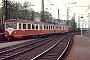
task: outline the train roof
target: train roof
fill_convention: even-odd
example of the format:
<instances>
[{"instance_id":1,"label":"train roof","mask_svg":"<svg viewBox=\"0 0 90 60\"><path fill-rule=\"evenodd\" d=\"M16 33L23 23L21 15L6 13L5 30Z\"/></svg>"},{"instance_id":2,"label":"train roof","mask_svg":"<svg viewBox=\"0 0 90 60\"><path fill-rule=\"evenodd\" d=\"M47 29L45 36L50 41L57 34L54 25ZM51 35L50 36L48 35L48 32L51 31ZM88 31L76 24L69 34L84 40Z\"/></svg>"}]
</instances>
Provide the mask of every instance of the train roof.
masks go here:
<instances>
[{"instance_id":1,"label":"train roof","mask_svg":"<svg viewBox=\"0 0 90 60\"><path fill-rule=\"evenodd\" d=\"M49 25L47 24L55 25L53 24L57 25L66 26L68 25L63 24L59 24L55 23L51 22L53 23L47 22L40 22L28 20L16 19L11 19L4 21L7 22L14 22L18 23L16 22L21 23L27 23L31 22L29 23L40 24L44 24Z\"/></svg>"}]
</instances>

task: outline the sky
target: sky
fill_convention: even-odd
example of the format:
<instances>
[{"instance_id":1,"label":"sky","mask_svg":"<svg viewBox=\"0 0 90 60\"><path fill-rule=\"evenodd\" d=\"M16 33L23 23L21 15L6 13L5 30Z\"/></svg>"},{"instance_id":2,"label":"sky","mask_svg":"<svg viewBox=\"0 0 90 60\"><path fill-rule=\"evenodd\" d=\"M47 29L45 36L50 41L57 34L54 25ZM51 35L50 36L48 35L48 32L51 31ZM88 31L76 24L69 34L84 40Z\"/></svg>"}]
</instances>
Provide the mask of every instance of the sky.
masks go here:
<instances>
[{"instance_id":1,"label":"sky","mask_svg":"<svg viewBox=\"0 0 90 60\"><path fill-rule=\"evenodd\" d=\"M88 13L90 13L90 9L88 9L88 6L90 6L90 0L44 0L44 8L47 11L52 13L52 16L53 18L58 18L58 8L60 10L60 13L59 14L61 15L59 17L60 17L60 19L65 20L67 19L67 9L69 7L69 19L71 19L71 17L73 16L73 13L75 13L76 23L78 21L78 16L84 16L84 20L86 20L86 22L88 23L88 17L87 16L88 16ZM28 2L31 2L34 6L32 6L33 10L35 10L36 12L40 12L41 11L41 0L11 0L11 1L18 1L21 2L22 4L23 2L28 1ZM76 4L72 4L76 2ZM50 5L50 4L54 4L54 5ZM81 7L81 6L84 6L84 7ZM47 7L48 9L46 9ZM88 24L87 25L88 26ZM0 1L1 1L1 0ZM87 9L88 9L88 10ZM87 11L86 11L87 10ZM85 26L84 26L85 27Z\"/></svg>"}]
</instances>

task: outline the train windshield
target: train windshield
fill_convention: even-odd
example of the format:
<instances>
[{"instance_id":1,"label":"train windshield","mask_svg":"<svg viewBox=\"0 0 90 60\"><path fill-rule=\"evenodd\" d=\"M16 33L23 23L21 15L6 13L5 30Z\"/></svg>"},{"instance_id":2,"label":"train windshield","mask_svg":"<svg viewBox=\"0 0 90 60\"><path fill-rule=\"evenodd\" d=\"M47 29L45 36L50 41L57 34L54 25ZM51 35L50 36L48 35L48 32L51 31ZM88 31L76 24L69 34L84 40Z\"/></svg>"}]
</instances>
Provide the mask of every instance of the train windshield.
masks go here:
<instances>
[{"instance_id":1,"label":"train windshield","mask_svg":"<svg viewBox=\"0 0 90 60\"><path fill-rule=\"evenodd\" d=\"M6 29L13 28L11 29L16 29L17 28L17 24L15 23L6 23Z\"/></svg>"}]
</instances>

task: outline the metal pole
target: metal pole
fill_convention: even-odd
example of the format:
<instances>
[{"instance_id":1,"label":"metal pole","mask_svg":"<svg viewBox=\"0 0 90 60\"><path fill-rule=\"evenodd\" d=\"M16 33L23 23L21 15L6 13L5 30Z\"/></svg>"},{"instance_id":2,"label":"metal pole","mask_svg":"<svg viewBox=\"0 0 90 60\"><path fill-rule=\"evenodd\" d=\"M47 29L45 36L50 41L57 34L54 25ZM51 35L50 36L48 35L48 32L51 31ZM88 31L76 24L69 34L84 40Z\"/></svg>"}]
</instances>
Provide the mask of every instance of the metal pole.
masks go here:
<instances>
[{"instance_id":1,"label":"metal pole","mask_svg":"<svg viewBox=\"0 0 90 60\"><path fill-rule=\"evenodd\" d=\"M7 19L7 11L8 13L7 8L7 0L4 0L3 12L2 19L3 31L4 33L5 29L5 22Z\"/></svg>"},{"instance_id":2,"label":"metal pole","mask_svg":"<svg viewBox=\"0 0 90 60\"><path fill-rule=\"evenodd\" d=\"M58 10L58 20L59 18L59 8Z\"/></svg>"},{"instance_id":3,"label":"metal pole","mask_svg":"<svg viewBox=\"0 0 90 60\"><path fill-rule=\"evenodd\" d=\"M90 13L88 13L88 21L89 19L88 27L88 31L90 35Z\"/></svg>"},{"instance_id":4,"label":"metal pole","mask_svg":"<svg viewBox=\"0 0 90 60\"><path fill-rule=\"evenodd\" d=\"M81 28L81 38L82 36L82 26Z\"/></svg>"},{"instance_id":5,"label":"metal pole","mask_svg":"<svg viewBox=\"0 0 90 60\"><path fill-rule=\"evenodd\" d=\"M75 12L74 15L74 31L76 31L75 26ZM69 25L70 27L70 24Z\"/></svg>"},{"instance_id":6,"label":"metal pole","mask_svg":"<svg viewBox=\"0 0 90 60\"><path fill-rule=\"evenodd\" d=\"M69 6L67 9L67 25L69 25L69 21L68 23L69 17Z\"/></svg>"},{"instance_id":7,"label":"metal pole","mask_svg":"<svg viewBox=\"0 0 90 60\"><path fill-rule=\"evenodd\" d=\"M44 22L44 0L42 0L41 9L41 21Z\"/></svg>"},{"instance_id":8,"label":"metal pole","mask_svg":"<svg viewBox=\"0 0 90 60\"><path fill-rule=\"evenodd\" d=\"M86 30L86 19L85 21L85 32Z\"/></svg>"},{"instance_id":9,"label":"metal pole","mask_svg":"<svg viewBox=\"0 0 90 60\"><path fill-rule=\"evenodd\" d=\"M78 28L80 28L80 16L78 16Z\"/></svg>"},{"instance_id":10,"label":"metal pole","mask_svg":"<svg viewBox=\"0 0 90 60\"><path fill-rule=\"evenodd\" d=\"M8 12L7 3L8 5L7 0L5 2L5 20L9 19L8 18Z\"/></svg>"},{"instance_id":11,"label":"metal pole","mask_svg":"<svg viewBox=\"0 0 90 60\"><path fill-rule=\"evenodd\" d=\"M82 34L83 22L83 17L80 18L82 19L81 26L81 36L82 38Z\"/></svg>"},{"instance_id":12,"label":"metal pole","mask_svg":"<svg viewBox=\"0 0 90 60\"><path fill-rule=\"evenodd\" d=\"M60 17L59 12L59 8L58 11L58 21L60 25L60 18L59 15Z\"/></svg>"}]
</instances>

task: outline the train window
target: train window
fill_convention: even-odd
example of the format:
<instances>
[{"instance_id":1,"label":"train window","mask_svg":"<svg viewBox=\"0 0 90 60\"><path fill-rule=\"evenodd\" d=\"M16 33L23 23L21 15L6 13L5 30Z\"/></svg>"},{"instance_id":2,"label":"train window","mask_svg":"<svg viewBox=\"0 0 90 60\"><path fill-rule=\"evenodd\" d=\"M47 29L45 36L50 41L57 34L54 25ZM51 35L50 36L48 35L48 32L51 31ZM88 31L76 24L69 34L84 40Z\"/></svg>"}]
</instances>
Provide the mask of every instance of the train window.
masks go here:
<instances>
[{"instance_id":1,"label":"train window","mask_svg":"<svg viewBox=\"0 0 90 60\"><path fill-rule=\"evenodd\" d=\"M45 30L45 26L44 24L44 28Z\"/></svg>"},{"instance_id":2,"label":"train window","mask_svg":"<svg viewBox=\"0 0 90 60\"><path fill-rule=\"evenodd\" d=\"M32 29L34 29L34 24L32 24Z\"/></svg>"},{"instance_id":3,"label":"train window","mask_svg":"<svg viewBox=\"0 0 90 60\"><path fill-rule=\"evenodd\" d=\"M56 26L56 29L58 29L58 26Z\"/></svg>"},{"instance_id":4,"label":"train window","mask_svg":"<svg viewBox=\"0 0 90 60\"><path fill-rule=\"evenodd\" d=\"M26 24L23 24L23 29L26 29Z\"/></svg>"},{"instance_id":5,"label":"train window","mask_svg":"<svg viewBox=\"0 0 90 60\"><path fill-rule=\"evenodd\" d=\"M36 29L38 29L38 25L36 25Z\"/></svg>"},{"instance_id":6,"label":"train window","mask_svg":"<svg viewBox=\"0 0 90 60\"><path fill-rule=\"evenodd\" d=\"M21 29L21 24L19 24L19 29Z\"/></svg>"},{"instance_id":7,"label":"train window","mask_svg":"<svg viewBox=\"0 0 90 60\"><path fill-rule=\"evenodd\" d=\"M51 28L52 30L52 25Z\"/></svg>"},{"instance_id":8,"label":"train window","mask_svg":"<svg viewBox=\"0 0 90 60\"><path fill-rule=\"evenodd\" d=\"M16 29L17 27L17 23L6 23L6 27L7 29L10 28Z\"/></svg>"},{"instance_id":9,"label":"train window","mask_svg":"<svg viewBox=\"0 0 90 60\"><path fill-rule=\"evenodd\" d=\"M61 30L61 27L60 28Z\"/></svg>"},{"instance_id":10,"label":"train window","mask_svg":"<svg viewBox=\"0 0 90 60\"><path fill-rule=\"evenodd\" d=\"M64 30L64 27L63 28Z\"/></svg>"},{"instance_id":11,"label":"train window","mask_svg":"<svg viewBox=\"0 0 90 60\"><path fill-rule=\"evenodd\" d=\"M31 29L31 24L28 24L28 29Z\"/></svg>"},{"instance_id":12,"label":"train window","mask_svg":"<svg viewBox=\"0 0 90 60\"><path fill-rule=\"evenodd\" d=\"M49 28L50 30L50 25Z\"/></svg>"},{"instance_id":13,"label":"train window","mask_svg":"<svg viewBox=\"0 0 90 60\"><path fill-rule=\"evenodd\" d=\"M51 29L51 26L48 28Z\"/></svg>"},{"instance_id":14,"label":"train window","mask_svg":"<svg viewBox=\"0 0 90 60\"><path fill-rule=\"evenodd\" d=\"M67 30L67 25L66 28Z\"/></svg>"},{"instance_id":15,"label":"train window","mask_svg":"<svg viewBox=\"0 0 90 60\"><path fill-rule=\"evenodd\" d=\"M40 26L40 29L42 29L42 26Z\"/></svg>"},{"instance_id":16,"label":"train window","mask_svg":"<svg viewBox=\"0 0 90 60\"><path fill-rule=\"evenodd\" d=\"M47 29L47 26L45 24L45 29Z\"/></svg>"},{"instance_id":17,"label":"train window","mask_svg":"<svg viewBox=\"0 0 90 60\"><path fill-rule=\"evenodd\" d=\"M53 28L54 30L54 25Z\"/></svg>"},{"instance_id":18,"label":"train window","mask_svg":"<svg viewBox=\"0 0 90 60\"><path fill-rule=\"evenodd\" d=\"M48 30L48 25L47 28Z\"/></svg>"},{"instance_id":19,"label":"train window","mask_svg":"<svg viewBox=\"0 0 90 60\"><path fill-rule=\"evenodd\" d=\"M57 26L55 26L55 29L57 29Z\"/></svg>"},{"instance_id":20,"label":"train window","mask_svg":"<svg viewBox=\"0 0 90 60\"><path fill-rule=\"evenodd\" d=\"M46 30L46 26L45 24L45 28Z\"/></svg>"}]
</instances>

